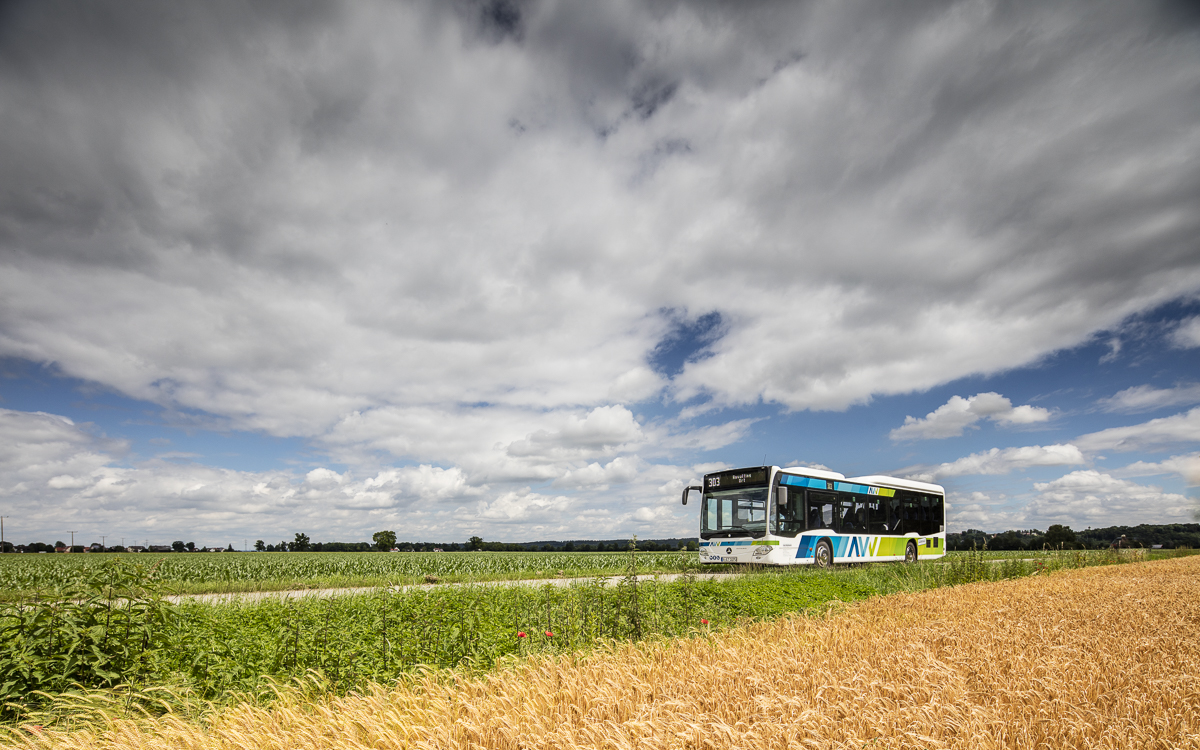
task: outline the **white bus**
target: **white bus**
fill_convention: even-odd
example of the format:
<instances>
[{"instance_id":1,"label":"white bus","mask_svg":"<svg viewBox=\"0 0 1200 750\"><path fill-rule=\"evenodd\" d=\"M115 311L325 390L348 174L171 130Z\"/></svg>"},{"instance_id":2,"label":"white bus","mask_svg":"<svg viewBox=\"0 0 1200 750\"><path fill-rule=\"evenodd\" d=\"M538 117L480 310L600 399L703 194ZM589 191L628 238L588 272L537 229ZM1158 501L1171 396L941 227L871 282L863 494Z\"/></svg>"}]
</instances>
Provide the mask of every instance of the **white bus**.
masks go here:
<instances>
[{"instance_id":1,"label":"white bus","mask_svg":"<svg viewBox=\"0 0 1200 750\"><path fill-rule=\"evenodd\" d=\"M836 563L900 561L911 562L945 556L945 491L940 485L878 475L847 478L840 473L811 468L765 466L724 471L705 475L703 485L684 488L682 500L686 506L691 492L701 491L700 556L701 563L749 563L775 565L813 564L824 568Z\"/></svg>"}]
</instances>

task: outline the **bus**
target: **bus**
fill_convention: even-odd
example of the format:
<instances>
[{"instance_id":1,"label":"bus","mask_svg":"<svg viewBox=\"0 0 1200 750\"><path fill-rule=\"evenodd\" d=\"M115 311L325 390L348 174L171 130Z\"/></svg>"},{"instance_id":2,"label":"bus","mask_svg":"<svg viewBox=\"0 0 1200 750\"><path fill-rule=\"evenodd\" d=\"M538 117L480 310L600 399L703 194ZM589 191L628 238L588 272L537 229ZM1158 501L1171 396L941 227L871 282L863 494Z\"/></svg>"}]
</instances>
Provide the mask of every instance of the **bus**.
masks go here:
<instances>
[{"instance_id":1,"label":"bus","mask_svg":"<svg viewBox=\"0 0 1200 750\"><path fill-rule=\"evenodd\" d=\"M687 505L690 493L700 491L700 563L750 563L766 565L815 565L825 569L836 563L903 561L910 563L945 556L945 491L939 485L880 475L847 478L836 472L816 468L764 466L715 472L704 476L703 485L684 488L682 502Z\"/></svg>"}]
</instances>

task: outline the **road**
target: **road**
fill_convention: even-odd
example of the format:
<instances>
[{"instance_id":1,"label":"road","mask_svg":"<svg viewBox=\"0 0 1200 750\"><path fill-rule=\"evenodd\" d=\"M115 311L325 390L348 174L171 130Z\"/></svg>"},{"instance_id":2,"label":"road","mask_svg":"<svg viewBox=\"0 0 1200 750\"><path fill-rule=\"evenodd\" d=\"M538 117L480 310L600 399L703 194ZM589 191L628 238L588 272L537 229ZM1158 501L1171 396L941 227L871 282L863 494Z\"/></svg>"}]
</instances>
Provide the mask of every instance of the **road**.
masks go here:
<instances>
[{"instance_id":1,"label":"road","mask_svg":"<svg viewBox=\"0 0 1200 750\"><path fill-rule=\"evenodd\" d=\"M186 600L207 603L253 602L271 598L284 599L321 598L370 594L386 590L397 592L438 587L471 586L529 586L534 587L548 585L563 587L600 580L604 586L613 586L624 580L625 576L604 577L531 579L492 581L465 583L440 583L385 587L364 587L221 593L183 595L166 597L175 604ZM684 574L650 574L637 576L639 581L671 581L681 578ZM725 580L737 577L739 573L697 573L693 576L698 580Z\"/></svg>"}]
</instances>

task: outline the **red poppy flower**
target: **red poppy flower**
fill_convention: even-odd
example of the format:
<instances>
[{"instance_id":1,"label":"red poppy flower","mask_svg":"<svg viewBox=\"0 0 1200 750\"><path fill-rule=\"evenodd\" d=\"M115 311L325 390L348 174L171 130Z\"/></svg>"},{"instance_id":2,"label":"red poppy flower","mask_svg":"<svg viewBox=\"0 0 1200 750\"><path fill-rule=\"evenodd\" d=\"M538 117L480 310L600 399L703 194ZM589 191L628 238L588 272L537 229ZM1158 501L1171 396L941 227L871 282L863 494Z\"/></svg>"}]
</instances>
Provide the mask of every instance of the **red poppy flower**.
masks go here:
<instances>
[{"instance_id":1,"label":"red poppy flower","mask_svg":"<svg viewBox=\"0 0 1200 750\"><path fill-rule=\"evenodd\" d=\"M549 638L555 637L551 630L547 630L546 632L545 630L545 636Z\"/></svg>"},{"instance_id":2,"label":"red poppy flower","mask_svg":"<svg viewBox=\"0 0 1200 750\"><path fill-rule=\"evenodd\" d=\"M705 619L701 619L701 621L700 621L702 625L707 625L709 624L709 620Z\"/></svg>"},{"instance_id":3,"label":"red poppy flower","mask_svg":"<svg viewBox=\"0 0 1200 750\"><path fill-rule=\"evenodd\" d=\"M526 633L522 631L519 631L517 635L518 638L523 638L528 637Z\"/></svg>"}]
</instances>

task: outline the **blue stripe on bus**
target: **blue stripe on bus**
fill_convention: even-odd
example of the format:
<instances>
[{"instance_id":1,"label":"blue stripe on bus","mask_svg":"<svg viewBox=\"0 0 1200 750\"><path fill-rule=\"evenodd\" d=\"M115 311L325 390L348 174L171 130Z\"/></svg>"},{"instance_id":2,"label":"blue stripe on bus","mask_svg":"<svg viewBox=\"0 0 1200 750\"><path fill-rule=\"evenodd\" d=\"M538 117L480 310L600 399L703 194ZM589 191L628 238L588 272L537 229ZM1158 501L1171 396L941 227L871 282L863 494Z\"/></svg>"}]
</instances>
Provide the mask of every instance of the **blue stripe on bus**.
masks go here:
<instances>
[{"instance_id":1,"label":"blue stripe on bus","mask_svg":"<svg viewBox=\"0 0 1200 750\"><path fill-rule=\"evenodd\" d=\"M780 478L780 484L793 486L810 487L824 489L828 489L828 484L827 480L809 477L786 474L782 474Z\"/></svg>"},{"instance_id":2,"label":"blue stripe on bus","mask_svg":"<svg viewBox=\"0 0 1200 750\"><path fill-rule=\"evenodd\" d=\"M753 541L701 541L699 546L713 546L715 547L753 545Z\"/></svg>"},{"instance_id":3,"label":"blue stripe on bus","mask_svg":"<svg viewBox=\"0 0 1200 750\"><path fill-rule=\"evenodd\" d=\"M892 537L869 535L859 535L841 536L831 532L825 532L812 535L806 534L801 536L799 540L796 558L810 558L814 555L816 544L821 538L826 538L830 541L834 558L864 558L869 559L880 555L876 554L874 544L878 544L880 540ZM922 543L920 538L917 543Z\"/></svg>"}]
</instances>

